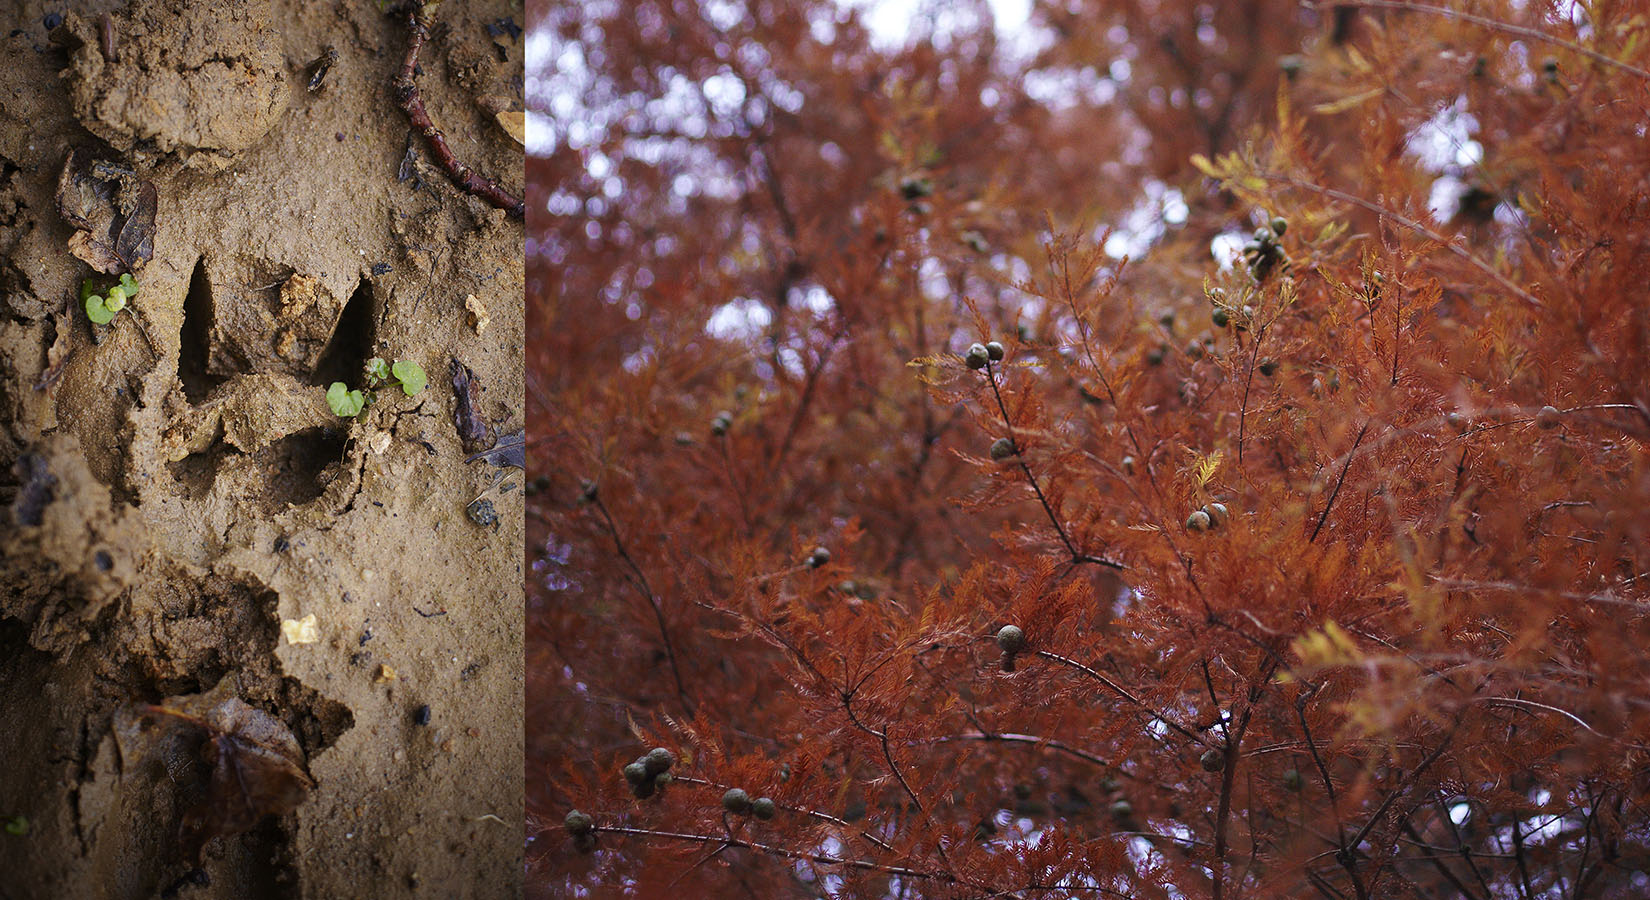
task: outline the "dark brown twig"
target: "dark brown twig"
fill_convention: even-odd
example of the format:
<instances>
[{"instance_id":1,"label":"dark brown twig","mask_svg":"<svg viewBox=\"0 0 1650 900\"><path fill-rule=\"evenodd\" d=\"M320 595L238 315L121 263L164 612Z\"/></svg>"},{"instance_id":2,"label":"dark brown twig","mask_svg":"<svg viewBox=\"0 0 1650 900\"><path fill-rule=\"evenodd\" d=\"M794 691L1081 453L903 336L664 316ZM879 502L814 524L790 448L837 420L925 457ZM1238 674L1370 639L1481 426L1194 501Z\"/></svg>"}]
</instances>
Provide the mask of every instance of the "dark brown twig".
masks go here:
<instances>
[{"instance_id":1,"label":"dark brown twig","mask_svg":"<svg viewBox=\"0 0 1650 900\"><path fill-rule=\"evenodd\" d=\"M727 837L670 832L616 825L597 825L593 830L598 832L721 844L725 847L744 847L760 852L805 861L887 873L909 878L937 879L948 882L957 880L952 875L823 854L807 853L783 847Z\"/></svg>"},{"instance_id":2,"label":"dark brown twig","mask_svg":"<svg viewBox=\"0 0 1650 900\"><path fill-rule=\"evenodd\" d=\"M629 553L621 538L616 525L605 504L598 496L593 502L595 507L601 514L610 538L614 541L617 552L636 576L632 584L646 599L655 617L670 667L677 687L679 699L691 716L694 707L688 696L678 663L670 632L664 617L658 596L653 590L640 566Z\"/></svg>"},{"instance_id":3,"label":"dark brown twig","mask_svg":"<svg viewBox=\"0 0 1650 900\"><path fill-rule=\"evenodd\" d=\"M1430 861L1432 865L1452 886L1465 900L1478 900L1477 895L1460 879L1458 875L1445 864L1442 857L1434 855L1424 857L1418 856L1414 859ZM1402 822L1402 827L1405 833L1418 843L1422 841L1422 835L1416 829L1410 820L1406 819Z\"/></svg>"},{"instance_id":4,"label":"dark brown twig","mask_svg":"<svg viewBox=\"0 0 1650 900\"><path fill-rule=\"evenodd\" d=\"M1049 651L1037 650L1031 652L1035 655L1068 666L1101 683L1123 699L1140 709L1150 714L1169 728L1184 736L1195 744L1207 747L1215 747L1209 740L1177 722L1166 713L1151 706L1096 670L1073 659Z\"/></svg>"},{"instance_id":5,"label":"dark brown twig","mask_svg":"<svg viewBox=\"0 0 1650 900\"><path fill-rule=\"evenodd\" d=\"M855 826L845 820L820 811L804 807L778 803L777 808L794 812L830 823L844 829L850 829ZM694 784L723 790L734 786L685 775L674 775L675 783ZM886 842L869 831L861 831L861 836L882 850L891 852L895 849Z\"/></svg>"},{"instance_id":6,"label":"dark brown twig","mask_svg":"<svg viewBox=\"0 0 1650 900\"><path fill-rule=\"evenodd\" d=\"M1092 563L1119 570L1126 569L1123 564L1110 560L1080 552L1073 543L1052 506L1042 491L1033 472L1020 453L1022 449L1014 436L1014 426L997 383L996 367L988 362L985 372L987 380L992 389L996 404L1015 450L1015 460L1022 471L1061 541L1075 563Z\"/></svg>"},{"instance_id":7,"label":"dark brown twig","mask_svg":"<svg viewBox=\"0 0 1650 900\"><path fill-rule=\"evenodd\" d=\"M415 82L419 51L430 33L420 14L424 6L416 2L410 4L407 14L410 36L407 54L399 75L393 83L400 107L406 112L412 125L425 137L433 154L459 188L483 199L518 219L525 218L525 201L500 188L493 180L480 175L456 158L447 144L444 135L429 117Z\"/></svg>"},{"instance_id":8,"label":"dark brown twig","mask_svg":"<svg viewBox=\"0 0 1650 900\"><path fill-rule=\"evenodd\" d=\"M1346 461L1342 468L1341 473L1309 540L1309 543L1314 543L1323 526L1344 482L1346 475L1358 448L1367 432L1370 423L1367 419L1359 433L1351 450L1347 455Z\"/></svg>"}]
</instances>

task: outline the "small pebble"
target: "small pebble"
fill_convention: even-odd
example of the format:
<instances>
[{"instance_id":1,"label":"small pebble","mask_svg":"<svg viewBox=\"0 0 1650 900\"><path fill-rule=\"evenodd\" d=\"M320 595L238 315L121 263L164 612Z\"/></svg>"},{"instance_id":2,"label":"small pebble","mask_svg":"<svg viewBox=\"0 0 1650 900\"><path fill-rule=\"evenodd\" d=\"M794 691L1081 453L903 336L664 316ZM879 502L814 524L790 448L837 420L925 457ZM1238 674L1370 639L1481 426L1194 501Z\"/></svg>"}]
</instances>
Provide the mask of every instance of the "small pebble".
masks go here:
<instances>
[{"instance_id":1,"label":"small pebble","mask_svg":"<svg viewBox=\"0 0 1650 900\"><path fill-rule=\"evenodd\" d=\"M419 706L415 711L413 717L415 724L421 726L427 726L431 720L431 707L427 704Z\"/></svg>"},{"instance_id":2,"label":"small pebble","mask_svg":"<svg viewBox=\"0 0 1650 900\"><path fill-rule=\"evenodd\" d=\"M471 521L482 527L492 527L496 530L499 522L499 518L490 500L482 499L472 503L466 508L466 512Z\"/></svg>"}]
</instances>

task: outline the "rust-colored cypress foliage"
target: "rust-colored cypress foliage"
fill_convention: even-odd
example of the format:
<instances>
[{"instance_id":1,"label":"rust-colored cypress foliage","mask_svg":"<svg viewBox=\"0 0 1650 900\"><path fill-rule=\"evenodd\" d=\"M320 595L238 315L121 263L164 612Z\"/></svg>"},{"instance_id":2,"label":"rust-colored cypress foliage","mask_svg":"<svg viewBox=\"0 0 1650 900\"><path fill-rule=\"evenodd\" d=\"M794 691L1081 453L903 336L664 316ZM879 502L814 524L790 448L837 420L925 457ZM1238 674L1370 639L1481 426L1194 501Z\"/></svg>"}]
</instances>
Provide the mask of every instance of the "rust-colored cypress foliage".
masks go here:
<instances>
[{"instance_id":1,"label":"rust-colored cypress foliage","mask_svg":"<svg viewBox=\"0 0 1650 900\"><path fill-rule=\"evenodd\" d=\"M530 162L532 471L529 671L530 896L1592 898L1650 895L1650 514L1650 111L1650 15L1628 2L1039 3L1025 41L996 36L986 4L949 4L902 49L877 49L858 15L830 2L633 3L551 10L552 60L533 87L556 135Z\"/></svg>"}]
</instances>

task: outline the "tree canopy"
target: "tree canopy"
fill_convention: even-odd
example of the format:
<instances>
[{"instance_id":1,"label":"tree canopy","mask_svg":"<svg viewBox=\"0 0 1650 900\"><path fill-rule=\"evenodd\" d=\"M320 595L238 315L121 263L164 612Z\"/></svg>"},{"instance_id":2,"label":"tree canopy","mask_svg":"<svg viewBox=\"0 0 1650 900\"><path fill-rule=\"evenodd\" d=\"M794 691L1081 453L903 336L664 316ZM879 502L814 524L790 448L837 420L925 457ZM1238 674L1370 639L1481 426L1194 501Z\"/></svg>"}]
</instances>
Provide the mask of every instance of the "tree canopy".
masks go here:
<instances>
[{"instance_id":1,"label":"tree canopy","mask_svg":"<svg viewBox=\"0 0 1650 900\"><path fill-rule=\"evenodd\" d=\"M1626 2L1070 2L1034 4L1024 29L999 31L985 2L927 6L903 42L871 33L861 10L830 2L636 0L554 7L540 26L548 47L527 91L549 128L529 159L530 461L528 631L529 896L930 897L1631 897L1650 893L1650 620L1647 609L1650 400L1650 18Z\"/></svg>"}]
</instances>

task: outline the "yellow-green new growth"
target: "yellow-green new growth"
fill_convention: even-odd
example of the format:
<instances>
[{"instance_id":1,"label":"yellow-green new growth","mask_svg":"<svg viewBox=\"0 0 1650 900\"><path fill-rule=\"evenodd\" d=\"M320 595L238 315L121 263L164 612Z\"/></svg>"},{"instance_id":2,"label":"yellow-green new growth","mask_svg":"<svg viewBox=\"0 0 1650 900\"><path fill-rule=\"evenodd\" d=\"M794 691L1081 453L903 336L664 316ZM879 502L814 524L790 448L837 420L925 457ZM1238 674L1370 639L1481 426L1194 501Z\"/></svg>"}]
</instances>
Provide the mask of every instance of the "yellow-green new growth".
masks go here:
<instances>
[{"instance_id":1,"label":"yellow-green new growth","mask_svg":"<svg viewBox=\"0 0 1650 900\"><path fill-rule=\"evenodd\" d=\"M398 360L391 364L382 358L375 357L366 361L365 370L368 388L376 388L391 383L398 384L406 395L415 396L423 391L427 383L427 376L419 364L411 360Z\"/></svg>"},{"instance_id":2,"label":"yellow-green new growth","mask_svg":"<svg viewBox=\"0 0 1650 900\"><path fill-rule=\"evenodd\" d=\"M335 382L330 385L326 397L329 408L337 415L344 418L352 418L377 399L377 389L397 384L407 396L414 396L422 392L428 383L424 370L416 362L409 360L398 360L392 365L382 358L373 357L364 364L365 390L349 390L343 382Z\"/></svg>"},{"instance_id":3,"label":"yellow-green new growth","mask_svg":"<svg viewBox=\"0 0 1650 900\"><path fill-rule=\"evenodd\" d=\"M127 301L138 293L139 286L129 273L122 274L118 283L110 287L105 295L94 294L93 279L83 280L81 291L81 301L90 320L97 324L108 324L119 311L126 307Z\"/></svg>"},{"instance_id":4,"label":"yellow-green new growth","mask_svg":"<svg viewBox=\"0 0 1650 900\"><path fill-rule=\"evenodd\" d=\"M326 394L326 400L329 407L334 414L344 418L350 418L359 414L366 405L366 398L361 390L349 390L343 382L332 382Z\"/></svg>"}]
</instances>

